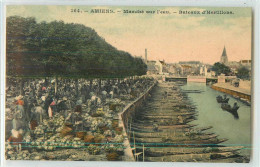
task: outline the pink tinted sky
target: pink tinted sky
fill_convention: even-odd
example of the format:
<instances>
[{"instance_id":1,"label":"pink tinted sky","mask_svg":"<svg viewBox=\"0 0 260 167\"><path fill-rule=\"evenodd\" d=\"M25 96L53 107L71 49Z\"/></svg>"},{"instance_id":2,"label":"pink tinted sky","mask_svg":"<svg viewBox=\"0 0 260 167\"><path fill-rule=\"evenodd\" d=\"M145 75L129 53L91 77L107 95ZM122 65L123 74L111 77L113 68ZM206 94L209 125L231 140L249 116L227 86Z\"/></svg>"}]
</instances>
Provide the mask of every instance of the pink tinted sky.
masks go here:
<instances>
[{"instance_id":1,"label":"pink tinted sky","mask_svg":"<svg viewBox=\"0 0 260 167\"><path fill-rule=\"evenodd\" d=\"M194 60L212 64L220 60L224 45L226 46L227 54L230 61L238 61L242 59L251 59L251 8L212 8L164 7L97 7L75 6L9 6L7 9L7 16L18 15L24 17L34 17L39 21L45 21L62 20L68 23L78 23L83 24L96 30L99 35L105 38L105 40L120 50L126 51L130 53L134 56L140 56L144 57L144 49L148 48L148 60L164 60L167 62L173 62ZM93 14L87 13L70 13L73 8L84 10L99 9L112 9L116 11L121 9L142 10L156 10L158 9L178 13L169 15L147 14L111 14L97 13ZM180 10L193 10L200 11L209 10L213 11L218 10L231 11L235 14L227 15L182 15L178 14Z\"/></svg>"}]
</instances>

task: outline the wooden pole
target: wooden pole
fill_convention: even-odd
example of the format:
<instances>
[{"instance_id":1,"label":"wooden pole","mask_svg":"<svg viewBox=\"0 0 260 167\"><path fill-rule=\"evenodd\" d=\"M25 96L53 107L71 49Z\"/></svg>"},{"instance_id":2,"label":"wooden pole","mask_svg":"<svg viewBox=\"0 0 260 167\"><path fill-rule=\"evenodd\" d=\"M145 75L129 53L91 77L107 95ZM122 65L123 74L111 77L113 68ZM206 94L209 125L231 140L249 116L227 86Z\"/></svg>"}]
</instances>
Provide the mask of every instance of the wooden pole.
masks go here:
<instances>
[{"instance_id":1,"label":"wooden pole","mask_svg":"<svg viewBox=\"0 0 260 167\"><path fill-rule=\"evenodd\" d=\"M145 156L144 153L144 143L143 145L143 163L144 161Z\"/></svg>"},{"instance_id":2,"label":"wooden pole","mask_svg":"<svg viewBox=\"0 0 260 167\"><path fill-rule=\"evenodd\" d=\"M129 139L130 141L131 133L131 123L130 121L130 125L129 134Z\"/></svg>"},{"instance_id":3,"label":"wooden pole","mask_svg":"<svg viewBox=\"0 0 260 167\"><path fill-rule=\"evenodd\" d=\"M126 133L130 132L129 131L129 128L128 117L126 119L126 131L127 129ZM124 123L125 125L125 121L123 121Z\"/></svg>"},{"instance_id":4,"label":"wooden pole","mask_svg":"<svg viewBox=\"0 0 260 167\"><path fill-rule=\"evenodd\" d=\"M57 92L57 76L55 76L55 96Z\"/></svg>"},{"instance_id":5,"label":"wooden pole","mask_svg":"<svg viewBox=\"0 0 260 167\"><path fill-rule=\"evenodd\" d=\"M79 88L79 82L77 77L75 80L75 85L77 97L79 95L79 91L78 86Z\"/></svg>"},{"instance_id":6,"label":"wooden pole","mask_svg":"<svg viewBox=\"0 0 260 167\"><path fill-rule=\"evenodd\" d=\"M136 148L135 143L135 139L134 130L133 132L134 144L134 150L136 156Z\"/></svg>"},{"instance_id":7,"label":"wooden pole","mask_svg":"<svg viewBox=\"0 0 260 167\"><path fill-rule=\"evenodd\" d=\"M21 78L20 81L20 85L19 90L20 88L19 93L19 94L24 96L24 78Z\"/></svg>"}]
</instances>

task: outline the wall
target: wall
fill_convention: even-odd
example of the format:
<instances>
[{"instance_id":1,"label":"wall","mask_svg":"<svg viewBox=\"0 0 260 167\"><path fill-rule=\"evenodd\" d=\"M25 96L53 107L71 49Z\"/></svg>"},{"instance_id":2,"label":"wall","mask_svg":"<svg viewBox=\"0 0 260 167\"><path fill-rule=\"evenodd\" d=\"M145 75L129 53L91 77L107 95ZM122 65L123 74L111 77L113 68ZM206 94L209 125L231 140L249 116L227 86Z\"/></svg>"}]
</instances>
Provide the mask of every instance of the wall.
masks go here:
<instances>
[{"instance_id":1,"label":"wall","mask_svg":"<svg viewBox=\"0 0 260 167\"><path fill-rule=\"evenodd\" d=\"M135 161L134 158L134 156L131 148L130 143L127 137L128 136L127 131L129 127L128 126L128 120L130 121L133 116L134 116L136 111L137 111L137 108L141 106L147 97L151 95L149 94L152 90L157 84L158 83L155 83L145 92L137 99L133 102L129 104L125 107L121 113L119 113L119 127L122 127L123 129L123 136L125 136L124 145L125 149L124 152L126 157L126 161Z\"/></svg>"},{"instance_id":2,"label":"wall","mask_svg":"<svg viewBox=\"0 0 260 167\"><path fill-rule=\"evenodd\" d=\"M225 78L226 80L225 76L218 76L218 83L225 83Z\"/></svg>"},{"instance_id":3,"label":"wall","mask_svg":"<svg viewBox=\"0 0 260 167\"><path fill-rule=\"evenodd\" d=\"M204 76L188 76L187 78L187 82L193 82L206 83L206 77Z\"/></svg>"},{"instance_id":4,"label":"wall","mask_svg":"<svg viewBox=\"0 0 260 167\"><path fill-rule=\"evenodd\" d=\"M228 89L219 87L212 85L212 89L216 89L215 90L229 94L233 96L235 96L246 99L250 101L251 101L251 95L248 95L243 93Z\"/></svg>"},{"instance_id":5,"label":"wall","mask_svg":"<svg viewBox=\"0 0 260 167\"><path fill-rule=\"evenodd\" d=\"M246 81L240 80L239 83L239 87L245 89L252 87L251 86L251 81L244 80Z\"/></svg>"}]
</instances>

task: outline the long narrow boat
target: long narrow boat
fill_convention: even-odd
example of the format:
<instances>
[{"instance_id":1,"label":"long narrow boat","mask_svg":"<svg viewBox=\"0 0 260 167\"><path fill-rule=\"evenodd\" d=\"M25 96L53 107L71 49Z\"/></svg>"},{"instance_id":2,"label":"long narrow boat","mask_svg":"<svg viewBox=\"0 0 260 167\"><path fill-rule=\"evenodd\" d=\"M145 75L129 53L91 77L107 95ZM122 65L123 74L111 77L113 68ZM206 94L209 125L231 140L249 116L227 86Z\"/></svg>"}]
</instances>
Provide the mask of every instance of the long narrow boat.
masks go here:
<instances>
[{"instance_id":1,"label":"long narrow boat","mask_svg":"<svg viewBox=\"0 0 260 167\"><path fill-rule=\"evenodd\" d=\"M162 132L146 133L139 132L135 132L135 136L141 138L153 138L164 137L169 138L167 137L180 138L185 138L189 137L198 138L202 138L202 139L206 137L209 137L215 134L213 133L205 133L194 135L184 135L184 132L182 131L177 132L179 131L175 132L169 133ZM216 135L214 136L219 136L217 135Z\"/></svg>"},{"instance_id":2,"label":"long narrow boat","mask_svg":"<svg viewBox=\"0 0 260 167\"><path fill-rule=\"evenodd\" d=\"M178 147L183 146L188 146L201 147L210 146L224 142L228 140L229 139L208 138L210 139L200 140L201 139L194 140L186 139L188 140L173 141L175 142L171 141L167 142L167 139L165 140L161 138L135 138L135 142L141 144L146 143L144 144L151 146L149 145L156 146L174 146Z\"/></svg>"},{"instance_id":3,"label":"long narrow boat","mask_svg":"<svg viewBox=\"0 0 260 167\"><path fill-rule=\"evenodd\" d=\"M147 120L149 119L145 120L135 120L134 124L135 123L140 123L145 125L148 124L153 124L155 123L161 126L177 125L180 125L188 123L194 120L196 120L196 118L182 118L182 120L177 119L179 118L175 118L173 119L167 119L169 120L161 119L151 119Z\"/></svg>"},{"instance_id":4,"label":"long narrow boat","mask_svg":"<svg viewBox=\"0 0 260 167\"><path fill-rule=\"evenodd\" d=\"M229 152L214 152L210 153L192 154L187 154L175 155L171 155L159 157L146 157L145 160L146 161L166 162L192 162L207 161L216 159L220 159L231 158L237 156L239 156L238 153L231 151Z\"/></svg>"},{"instance_id":5,"label":"long narrow boat","mask_svg":"<svg viewBox=\"0 0 260 167\"><path fill-rule=\"evenodd\" d=\"M178 111L174 112L171 110L171 113L170 111L165 113L165 112L160 113L151 111L147 112L142 112L138 113L138 115L143 116L169 116L184 115L194 115L199 113L195 111L177 112Z\"/></svg>"},{"instance_id":6,"label":"long narrow boat","mask_svg":"<svg viewBox=\"0 0 260 167\"><path fill-rule=\"evenodd\" d=\"M143 136L135 135L135 137L131 136L132 139L141 140L147 141L151 141L150 140L155 142L158 141L162 141L175 142L180 143L187 140L194 140L192 141L199 140L207 140L211 139L216 138L219 136L217 135L203 135L191 137L187 136L172 136L174 135L170 136L171 135L167 136L163 136L165 137L159 136L152 136L154 137Z\"/></svg>"},{"instance_id":7,"label":"long narrow boat","mask_svg":"<svg viewBox=\"0 0 260 167\"><path fill-rule=\"evenodd\" d=\"M168 115L164 116L166 115L159 115L155 116L157 115L147 116L149 115L140 116L140 118L147 120L161 119L159 120L164 119L175 119L177 115L178 118L178 116L182 116L182 117L187 119L191 118L195 118L193 117L198 116L193 114L188 115L184 114L185 115L179 114L174 115L176 116L170 115L172 116Z\"/></svg>"},{"instance_id":8,"label":"long narrow boat","mask_svg":"<svg viewBox=\"0 0 260 167\"><path fill-rule=\"evenodd\" d=\"M162 129L174 129L172 130L177 129L181 129L190 128L198 125L192 125L186 124L184 125L169 125L161 126L160 125L159 130ZM154 126L152 125L147 125L149 126L145 125L146 126L138 124L137 125L133 124L131 126L132 130L137 130L137 131L141 129L145 129L147 130L151 129L150 130L154 129ZM185 130L187 131L191 130L189 129ZM153 132L155 132L154 130Z\"/></svg>"},{"instance_id":9,"label":"long narrow boat","mask_svg":"<svg viewBox=\"0 0 260 167\"><path fill-rule=\"evenodd\" d=\"M236 151L240 150L244 148L243 146L237 146L233 147L213 147L209 148L197 147L160 147L153 147L145 148L145 154L148 156L155 157L159 156L174 155L192 154L200 154L210 152L229 152ZM143 148L140 148L140 152L141 150Z\"/></svg>"},{"instance_id":10,"label":"long narrow boat","mask_svg":"<svg viewBox=\"0 0 260 167\"><path fill-rule=\"evenodd\" d=\"M239 106L231 107L230 105L223 103L222 102L221 108L224 110L231 112L237 112L237 111L239 108Z\"/></svg>"}]
</instances>

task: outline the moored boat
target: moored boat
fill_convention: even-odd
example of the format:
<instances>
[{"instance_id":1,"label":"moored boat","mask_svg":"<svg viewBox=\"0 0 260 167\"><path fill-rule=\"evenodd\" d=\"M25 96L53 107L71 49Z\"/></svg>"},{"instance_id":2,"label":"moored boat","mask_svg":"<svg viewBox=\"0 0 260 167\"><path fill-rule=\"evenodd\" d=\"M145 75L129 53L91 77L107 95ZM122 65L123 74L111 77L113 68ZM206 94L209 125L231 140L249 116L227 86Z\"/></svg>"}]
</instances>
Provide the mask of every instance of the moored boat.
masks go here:
<instances>
[{"instance_id":1,"label":"moored boat","mask_svg":"<svg viewBox=\"0 0 260 167\"><path fill-rule=\"evenodd\" d=\"M240 107L236 105L236 102L232 108L229 104L225 103L222 103L221 106L222 109L230 112L237 112L237 111L239 108Z\"/></svg>"},{"instance_id":2,"label":"moored boat","mask_svg":"<svg viewBox=\"0 0 260 167\"><path fill-rule=\"evenodd\" d=\"M229 99L229 98L224 97L224 98L221 96L217 96L216 99L218 103L228 103Z\"/></svg>"}]
</instances>

